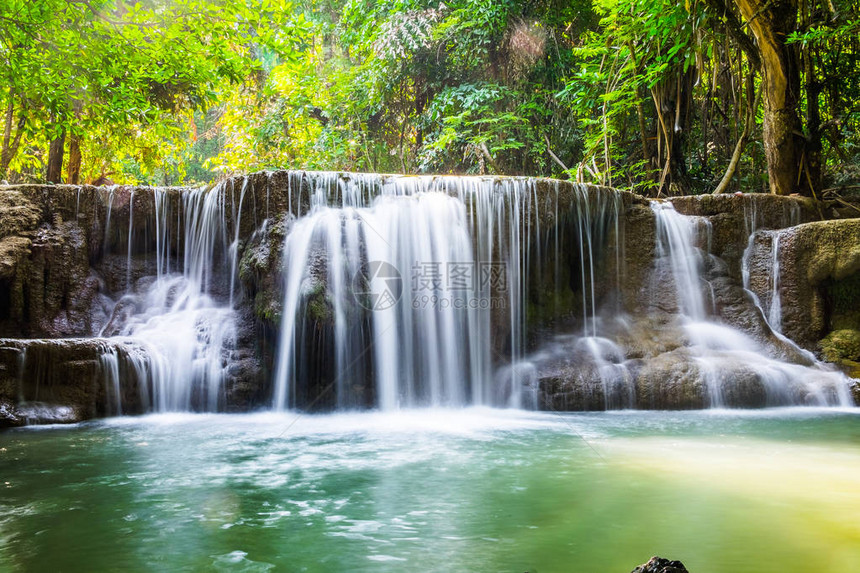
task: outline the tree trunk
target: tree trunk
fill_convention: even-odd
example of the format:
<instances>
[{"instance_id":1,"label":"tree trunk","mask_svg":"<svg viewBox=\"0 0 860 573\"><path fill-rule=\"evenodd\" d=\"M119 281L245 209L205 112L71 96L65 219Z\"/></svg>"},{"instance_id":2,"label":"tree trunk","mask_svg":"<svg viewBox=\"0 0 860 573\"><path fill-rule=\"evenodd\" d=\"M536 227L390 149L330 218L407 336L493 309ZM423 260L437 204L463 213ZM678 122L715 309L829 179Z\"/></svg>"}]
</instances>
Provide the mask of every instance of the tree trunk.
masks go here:
<instances>
[{"instance_id":1,"label":"tree trunk","mask_svg":"<svg viewBox=\"0 0 860 573\"><path fill-rule=\"evenodd\" d=\"M678 70L676 74L652 87L651 91L658 119L658 141L662 134L662 145L658 144L658 158L663 167L660 177L660 185L658 193L663 193L664 186L668 188L670 195L681 195L689 193L690 185L684 152L684 141L686 137L689 101L689 94L692 89L694 78L694 68L684 72Z\"/></svg>"},{"instance_id":2,"label":"tree trunk","mask_svg":"<svg viewBox=\"0 0 860 573\"><path fill-rule=\"evenodd\" d=\"M51 141L49 148L47 169L46 178L48 182L57 184L62 182L62 168L64 156L65 134L63 130L55 139Z\"/></svg>"},{"instance_id":3,"label":"tree trunk","mask_svg":"<svg viewBox=\"0 0 860 573\"><path fill-rule=\"evenodd\" d=\"M26 122L26 116L23 109L17 126L15 135L11 142L8 146L4 144L2 152L0 155L0 176L5 177L7 174L8 168L12 160L17 153L24 130Z\"/></svg>"},{"instance_id":4,"label":"tree trunk","mask_svg":"<svg viewBox=\"0 0 860 573\"><path fill-rule=\"evenodd\" d=\"M80 171L82 159L80 147L80 138L75 135L70 135L69 146L69 158L67 170L67 183L72 184L79 184L80 176Z\"/></svg>"},{"instance_id":5,"label":"tree trunk","mask_svg":"<svg viewBox=\"0 0 860 573\"><path fill-rule=\"evenodd\" d=\"M765 110L764 117L763 135L771 193L786 195L797 191L804 145L799 114L800 74L794 49L785 43L785 39L796 27L798 11L797 0L735 0L756 39L761 54Z\"/></svg>"}]
</instances>

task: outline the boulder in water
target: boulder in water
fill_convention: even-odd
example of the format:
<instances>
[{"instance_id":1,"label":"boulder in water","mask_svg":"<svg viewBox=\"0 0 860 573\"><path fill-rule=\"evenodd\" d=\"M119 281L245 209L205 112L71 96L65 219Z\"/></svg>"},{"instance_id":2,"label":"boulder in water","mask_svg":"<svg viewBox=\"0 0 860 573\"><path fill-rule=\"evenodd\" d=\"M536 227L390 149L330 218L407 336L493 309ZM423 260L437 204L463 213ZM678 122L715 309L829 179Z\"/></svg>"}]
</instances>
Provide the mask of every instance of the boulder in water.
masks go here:
<instances>
[{"instance_id":1,"label":"boulder in water","mask_svg":"<svg viewBox=\"0 0 860 573\"><path fill-rule=\"evenodd\" d=\"M654 556L646 563L635 568L631 573L689 573L681 561L673 561L656 556Z\"/></svg>"}]
</instances>

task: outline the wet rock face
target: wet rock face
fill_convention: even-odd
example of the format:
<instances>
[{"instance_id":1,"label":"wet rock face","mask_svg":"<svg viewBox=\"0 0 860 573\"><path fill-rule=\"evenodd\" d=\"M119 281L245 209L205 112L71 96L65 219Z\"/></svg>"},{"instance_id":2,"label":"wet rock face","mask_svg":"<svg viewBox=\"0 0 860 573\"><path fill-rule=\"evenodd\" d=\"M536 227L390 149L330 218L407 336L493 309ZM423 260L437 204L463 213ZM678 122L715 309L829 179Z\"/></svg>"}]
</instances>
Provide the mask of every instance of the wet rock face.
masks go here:
<instances>
[{"instance_id":1,"label":"wet rock face","mask_svg":"<svg viewBox=\"0 0 860 573\"><path fill-rule=\"evenodd\" d=\"M260 324L249 307L245 306L238 310L236 341L236 347L233 351L224 378L224 392L222 409L229 412L246 412L263 405L271 394L272 364L270 360L267 362L268 353L264 328Z\"/></svg>"},{"instance_id":2,"label":"wet rock face","mask_svg":"<svg viewBox=\"0 0 860 573\"><path fill-rule=\"evenodd\" d=\"M16 427L25 425L26 421L14 401L6 399L0 399L0 429L12 427Z\"/></svg>"},{"instance_id":3,"label":"wet rock face","mask_svg":"<svg viewBox=\"0 0 860 573\"><path fill-rule=\"evenodd\" d=\"M551 360L538 365L539 407L546 410L564 411L568 410L585 411L620 409L684 410L706 408L717 405L736 408L755 408L770 405L767 389L756 372L739 363L725 362L716 372L699 362L691 349L680 345L684 336L683 331L666 324L660 337L676 339L676 348L667 351L668 345L659 342L635 358L623 358L621 346L617 346L617 356L589 356L578 353L575 346Z\"/></svg>"},{"instance_id":4,"label":"wet rock face","mask_svg":"<svg viewBox=\"0 0 860 573\"><path fill-rule=\"evenodd\" d=\"M761 297L769 302L772 271L773 241L778 240L779 287L782 303L782 329L784 334L809 350L819 350L819 343L831 330L843 328L853 329L860 328L860 313L857 309L857 302L860 298L860 218L809 223L774 233L756 235L753 247L750 268L750 287Z\"/></svg>"},{"instance_id":5,"label":"wet rock face","mask_svg":"<svg viewBox=\"0 0 860 573\"><path fill-rule=\"evenodd\" d=\"M88 248L83 231L74 223L57 221L53 224L40 226L36 231L32 240L31 253L25 276L24 295L29 313L28 325L35 335L55 337L93 334L91 308L100 288L99 279L91 273L88 260Z\"/></svg>"},{"instance_id":6,"label":"wet rock face","mask_svg":"<svg viewBox=\"0 0 860 573\"><path fill-rule=\"evenodd\" d=\"M728 275L738 281L741 277L741 261L750 233L760 229L779 229L819 219L818 205L810 199L799 197L789 197L766 194L724 194L681 197L670 199L677 212L687 215L707 217L712 227L712 240L709 251L726 262Z\"/></svg>"},{"instance_id":7,"label":"wet rock face","mask_svg":"<svg viewBox=\"0 0 860 573\"><path fill-rule=\"evenodd\" d=\"M651 291L649 287L656 246L656 223L654 214L647 202L637 201L627 207L624 216L624 230L622 258L621 283L617 289L621 294L622 306L630 312L649 303ZM612 281L611 276L619 273L613 273L606 279Z\"/></svg>"},{"instance_id":8,"label":"wet rock face","mask_svg":"<svg viewBox=\"0 0 860 573\"><path fill-rule=\"evenodd\" d=\"M143 406L137 380L133 372L121 372L124 378L120 396L112 396L113 389L107 387L102 357L108 354L125 355L130 349L126 342L98 339L25 340L0 339L0 425L14 426L36 423L71 423L111 413L112 402L121 401L124 413L142 413Z\"/></svg>"},{"instance_id":9,"label":"wet rock face","mask_svg":"<svg viewBox=\"0 0 860 573\"><path fill-rule=\"evenodd\" d=\"M282 254L285 238L292 226L295 217L287 213L271 221L263 228L253 233L243 246L243 253L239 265L239 277L244 287L246 296L251 302L255 315L273 330L280 321L283 301L283 290L279 272L283 265Z\"/></svg>"},{"instance_id":10,"label":"wet rock face","mask_svg":"<svg viewBox=\"0 0 860 573\"><path fill-rule=\"evenodd\" d=\"M22 186L18 188L0 189L0 292L0 335L56 336L91 335L92 327L90 309L99 288L98 280L91 274L89 263L91 253L88 232L74 220L75 213L59 208L64 192L46 194L40 186Z\"/></svg>"},{"instance_id":11,"label":"wet rock face","mask_svg":"<svg viewBox=\"0 0 860 573\"><path fill-rule=\"evenodd\" d=\"M706 350L709 359L700 361L701 351L692 347L680 317L672 268L655 250L655 220L650 208L633 205L625 212L625 256L627 281L622 281L620 289L626 316L606 312L597 331L618 347L622 360L608 361L589 356L578 356L575 347L554 354L543 347L535 352L540 408L556 410L587 410L621 408L660 409L697 409L716 405L745 408L797 403L818 403L823 396L832 401L839 391L831 374L817 372L808 374L817 380L818 388L798 384L780 389L769 386L770 372L744 364L743 360L719 352L719 334L707 344L716 350ZM778 229L818 215L815 205L803 200L765 196L684 197L672 200L678 211L701 217L709 234L700 233L702 296L710 319L748 335L749 349L791 364L812 366L812 357L773 331L753 296L743 288L743 253L749 243L748 228ZM843 254L839 260L813 253L808 261L784 263L825 276L821 302L816 303L808 289L782 305L804 307L807 313L820 308L829 311L829 322L843 329L827 341L830 354L849 374L860 373L860 363L854 357L854 332L860 332L860 279L855 285L852 273L855 247L860 249L860 241L844 231L819 238L825 252L837 251ZM772 259L771 238L778 233L793 233L796 229L759 231L749 262L751 287L766 309L769 304ZM852 229L860 220L834 223ZM829 224L814 223L796 228L825 227ZM816 322L806 317L805 325Z\"/></svg>"}]
</instances>

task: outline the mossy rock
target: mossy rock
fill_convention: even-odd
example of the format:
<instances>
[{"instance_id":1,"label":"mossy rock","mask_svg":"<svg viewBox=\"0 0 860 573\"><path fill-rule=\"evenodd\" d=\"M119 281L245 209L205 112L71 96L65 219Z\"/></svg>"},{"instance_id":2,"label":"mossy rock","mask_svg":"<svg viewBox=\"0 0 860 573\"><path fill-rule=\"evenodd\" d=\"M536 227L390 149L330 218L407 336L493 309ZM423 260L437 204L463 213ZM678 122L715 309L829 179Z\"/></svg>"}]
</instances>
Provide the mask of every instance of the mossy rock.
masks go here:
<instances>
[{"instance_id":1,"label":"mossy rock","mask_svg":"<svg viewBox=\"0 0 860 573\"><path fill-rule=\"evenodd\" d=\"M824 338L820 344L824 358L831 362L837 362L842 360L855 361L860 361L860 331L851 329L834 330Z\"/></svg>"},{"instance_id":2,"label":"mossy rock","mask_svg":"<svg viewBox=\"0 0 860 573\"><path fill-rule=\"evenodd\" d=\"M836 363L842 370L845 374L852 378L860 380L860 362L849 360L841 360ZM855 383L852 387L852 391L854 395L855 402L860 403L860 383Z\"/></svg>"},{"instance_id":3,"label":"mossy rock","mask_svg":"<svg viewBox=\"0 0 860 573\"><path fill-rule=\"evenodd\" d=\"M839 281L833 281L826 285L826 294L829 301L831 327L834 331L847 329L854 330L860 330L860 292L860 272Z\"/></svg>"},{"instance_id":4,"label":"mossy rock","mask_svg":"<svg viewBox=\"0 0 860 573\"><path fill-rule=\"evenodd\" d=\"M327 292L325 284L316 283L308 294L307 303L307 308L308 316L317 323L326 323L334 321L334 317L332 304Z\"/></svg>"}]
</instances>

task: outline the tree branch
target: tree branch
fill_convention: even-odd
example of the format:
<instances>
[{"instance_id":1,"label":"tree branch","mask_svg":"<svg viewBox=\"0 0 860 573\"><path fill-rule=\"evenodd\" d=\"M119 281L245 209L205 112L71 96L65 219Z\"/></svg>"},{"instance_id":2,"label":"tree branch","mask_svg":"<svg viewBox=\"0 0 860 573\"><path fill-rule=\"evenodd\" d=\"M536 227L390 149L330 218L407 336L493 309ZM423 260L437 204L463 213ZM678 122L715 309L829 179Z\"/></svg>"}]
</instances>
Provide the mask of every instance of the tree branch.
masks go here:
<instances>
[{"instance_id":1,"label":"tree branch","mask_svg":"<svg viewBox=\"0 0 860 573\"><path fill-rule=\"evenodd\" d=\"M547 147L547 151L550 156L565 172L569 172L569 169L555 153L551 150L549 137L544 133L544 139Z\"/></svg>"},{"instance_id":2,"label":"tree branch","mask_svg":"<svg viewBox=\"0 0 860 573\"><path fill-rule=\"evenodd\" d=\"M750 64L756 68L761 68L761 61L758 50L752 37L743 30L743 24L727 4L722 0L706 0L709 7L715 12L723 17L723 24L728 34L736 41L747 57Z\"/></svg>"}]
</instances>

